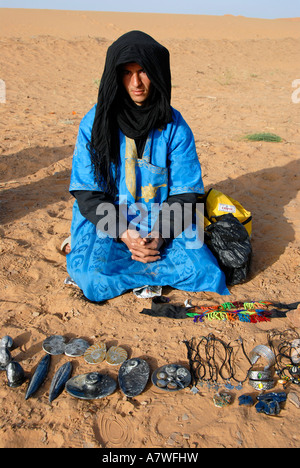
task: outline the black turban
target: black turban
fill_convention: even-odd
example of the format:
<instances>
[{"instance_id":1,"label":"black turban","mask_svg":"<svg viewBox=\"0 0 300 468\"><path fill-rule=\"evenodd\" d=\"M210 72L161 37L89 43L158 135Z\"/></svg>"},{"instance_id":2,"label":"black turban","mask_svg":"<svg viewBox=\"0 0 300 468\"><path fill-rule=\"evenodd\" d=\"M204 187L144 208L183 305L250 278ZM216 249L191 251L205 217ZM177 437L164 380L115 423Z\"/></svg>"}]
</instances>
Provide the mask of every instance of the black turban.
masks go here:
<instances>
[{"instance_id":1,"label":"black turban","mask_svg":"<svg viewBox=\"0 0 300 468\"><path fill-rule=\"evenodd\" d=\"M171 80L169 51L150 36L140 31L132 31L125 34L118 39L108 48L104 70L100 84L96 111L89 148L94 169L95 179L100 183L105 185L107 193L115 195L116 188L115 184L116 170L119 160L119 128L128 137L135 139L138 149L143 145L151 129L156 128L162 128L168 123L172 121L171 98ZM145 106L139 106L133 102L123 87L121 80L120 67L127 63L137 63L143 68L151 82L151 89L150 96Z\"/></svg>"}]
</instances>

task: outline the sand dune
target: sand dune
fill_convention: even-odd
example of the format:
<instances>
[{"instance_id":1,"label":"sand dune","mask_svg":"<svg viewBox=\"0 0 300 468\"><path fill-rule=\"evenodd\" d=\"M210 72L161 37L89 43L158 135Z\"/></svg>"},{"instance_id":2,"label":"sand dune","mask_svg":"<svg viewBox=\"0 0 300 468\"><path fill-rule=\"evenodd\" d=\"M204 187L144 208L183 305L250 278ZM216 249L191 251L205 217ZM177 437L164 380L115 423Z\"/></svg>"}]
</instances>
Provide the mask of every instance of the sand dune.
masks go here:
<instances>
[{"instance_id":1,"label":"sand dune","mask_svg":"<svg viewBox=\"0 0 300 468\"><path fill-rule=\"evenodd\" d=\"M64 38L70 38L86 36L114 39L128 30L139 29L160 38L195 39L224 39L235 40L268 38L272 39L289 37L300 38L299 18L269 20L229 15L221 16L133 13L77 11L37 10L23 9L10 9L2 8L0 18L1 36L10 37L26 37L36 35L49 35Z\"/></svg>"},{"instance_id":2,"label":"sand dune","mask_svg":"<svg viewBox=\"0 0 300 468\"><path fill-rule=\"evenodd\" d=\"M43 355L42 341L51 334L86 337L91 343L105 342L107 346L118 344L125 347L131 357L144 357L153 371L166 363L179 362L188 366L186 347L182 341L212 333L228 342L243 336L248 354L257 344L267 344L267 331L271 329L300 329L299 312L290 313L287 318L258 324L214 321L195 325L192 320L156 319L139 314L143 308L151 305L151 299L137 299L131 291L100 306L83 301L76 288L63 284L67 275L64 257L59 252L60 243L69 233L73 201L68 191L73 149L80 120L95 102L107 48L119 35L132 29L142 29L163 42L170 49L173 82L172 103L183 115L193 129L206 187L215 187L240 201L253 215L253 265L249 282L231 288L231 296L223 298L207 293L190 294L168 288L162 292L175 304L182 305L187 298L197 305L218 304L226 300L272 300L289 303L299 301L300 255L299 104L292 101L293 81L299 79L300 19L265 20L228 16L223 17L0 9L0 78L6 83L6 104L0 104L0 288L1 334L13 336L16 346L12 353L29 375ZM150 384L142 394L132 399L126 399L119 390L108 398L92 402L80 401L64 393L50 406L48 396L52 375L67 359L64 355L53 358L48 379L34 398L24 401L25 386L15 389L7 388L5 373L1 373L0 447L161 447L165 448L242 447L300 447L298 409L288 401L278 419L255 413L255 408L241 408L238 404L239 391L233 390L234 401L231 406L221 409L215 407L212 400L213 392L204 387L197 396L187 390L170 394L157 389ZM250 142L242 137L253 132L271 132L282 136L282 143ZM94 370L80 357L73 361L74 375ZM248 363L239 355L236 366L241 377L246 375ZM118 369L103 363L97 369L117 377ZM255 393L246 381L242 392ZM294 385L289 390L300 394Z\"/></svg>"}]
</instances>

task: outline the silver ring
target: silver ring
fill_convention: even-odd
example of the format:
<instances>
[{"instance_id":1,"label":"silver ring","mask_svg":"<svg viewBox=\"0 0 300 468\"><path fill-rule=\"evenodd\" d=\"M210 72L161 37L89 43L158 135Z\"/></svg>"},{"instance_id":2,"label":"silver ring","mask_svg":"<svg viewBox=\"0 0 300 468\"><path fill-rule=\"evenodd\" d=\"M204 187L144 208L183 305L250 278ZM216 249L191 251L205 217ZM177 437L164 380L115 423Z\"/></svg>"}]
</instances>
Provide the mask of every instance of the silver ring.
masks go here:
<instances>
[{"instance_id":1,"label":"silver ring","mask_svg":"<svg viewBox=\"0 0 300 468\"><path fill-rule=\"evenodd\" d=\"M267 381L261 381L249 379L249 384L256 390L262 391L264 390L268 390L272 389L275 385L275 383L273 380Z\"/></svg>"},{"instance_id":2,"label":"silver ring","mask_svg":"<svg viewBox=\"0 0 300 468\"><path fill-rule=\"evenodd\" d=\"M266 365L264 369L265 370L267 370L274 365L275 365L275 356L273 352L269 347L262 345L258 345L250 352L249 357L252 365L253 365L257 362L260 357L264 358L268 363L267 367Z\"/></svg>"},{"instance_id":3,"label":"silver ring","mask_svg":"<svg viewBox=\"0 0 300 468\"><path fill-rule=\"evenodd\" d=\"M249 373L249 379L254 380L261 381L267 381L272 379L272 373L271 369L267 369L269 370L251 370Z\"/></svg>"}]
</instances>

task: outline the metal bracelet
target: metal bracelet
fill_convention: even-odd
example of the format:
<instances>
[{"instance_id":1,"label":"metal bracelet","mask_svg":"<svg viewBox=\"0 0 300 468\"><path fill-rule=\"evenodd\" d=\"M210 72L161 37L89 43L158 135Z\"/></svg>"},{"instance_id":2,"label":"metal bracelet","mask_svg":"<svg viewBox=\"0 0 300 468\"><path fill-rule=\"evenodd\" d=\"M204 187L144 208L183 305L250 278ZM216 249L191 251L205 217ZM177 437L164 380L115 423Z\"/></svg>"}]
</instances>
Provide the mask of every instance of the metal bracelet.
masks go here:
<instances>
[{"instance_id":1,"label":"metal bracelet","mask_svg":"<svg viewBox=\"0 0 300 468\"><path fill-rule=\"evenodd\" d=\"M261 381L267 381L272 380L272 373L271 369L267 369L269 370L251 370L249 373L249 379L254 380Z\"/></svg>"},{"instance_id":2,"label":"metal bracelet","mask_svg":"<svg viewBox=\"0 0 300 468\"><path fill-rule=\"evenodd\" d=\"M262 381L249 379L249 384L256 390L262 391L263 390L268 390L272 389L275 385L275 383L273 380L267 381Z\"/></svg>"},{"instance_id":3,"label":"metal bracelet","mask_svg":"<svg viewBox=\"0 0 300 468\"><path fill-rule=\"evenodd\" d=\"M293 364L299 364L300 362L300 339L294 339L291 344L290 357Z\"/></svg>"},{"instance_id":4,"label":"metal bracelet","mask_svg":"<svg viewBox=\"0 0 300 468\"><path fill-rule=\"evenodd\" d=\"M275 355L272 350L268 347L263 345L258 345L250 352L249 356L251 364L253 365L257 362L260 357L264 358L268 363L267 367L266 365L264 369L265 370L267 370L275 364Z\"/></svg>"}]
</instances>

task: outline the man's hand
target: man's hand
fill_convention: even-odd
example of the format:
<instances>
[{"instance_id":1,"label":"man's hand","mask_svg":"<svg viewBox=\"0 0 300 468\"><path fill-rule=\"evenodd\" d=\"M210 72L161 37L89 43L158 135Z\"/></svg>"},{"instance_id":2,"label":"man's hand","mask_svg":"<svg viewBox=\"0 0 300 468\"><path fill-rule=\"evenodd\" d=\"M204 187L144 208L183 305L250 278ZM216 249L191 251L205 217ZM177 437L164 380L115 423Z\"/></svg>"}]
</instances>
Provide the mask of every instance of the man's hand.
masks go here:
<instances>
[{"instance_id":1,"label":"man's hand","mask_svg":"<svg viewBox=\"0 0 300 468\"><path fill-rule=\"evenodd\" d=\"M164 241L160 234L156 232L151 234L147 237L143 238L140 237L137 231L133 230L126 230L119 238L125 243L132 254L132 259L144 263L148 263L157 261L161 258L160 253L160 249L163 245Z\"/></svg>"}]
</instances>

